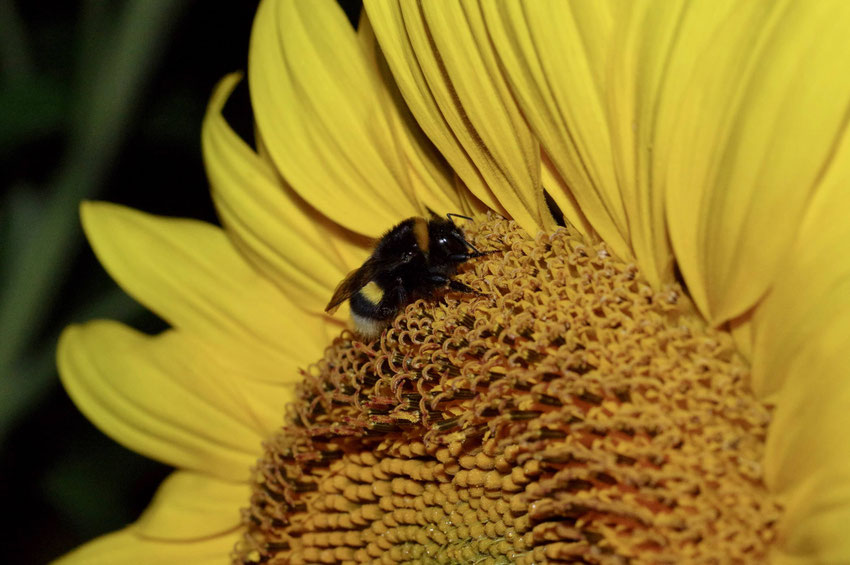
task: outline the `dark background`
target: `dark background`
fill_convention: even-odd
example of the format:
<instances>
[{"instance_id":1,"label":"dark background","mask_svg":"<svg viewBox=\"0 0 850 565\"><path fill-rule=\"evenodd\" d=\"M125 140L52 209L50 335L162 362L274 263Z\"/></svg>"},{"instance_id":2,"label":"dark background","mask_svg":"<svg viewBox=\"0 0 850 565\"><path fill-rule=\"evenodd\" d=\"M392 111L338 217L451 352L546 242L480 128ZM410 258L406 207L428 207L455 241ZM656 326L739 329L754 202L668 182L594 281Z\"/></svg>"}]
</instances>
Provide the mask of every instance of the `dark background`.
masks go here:
<instances>
[{"instance_id":1,"label":"dark background","mask_svg":"<svg viewBox=\"0 0 850 565\"><path fill-rule=\"evenodd\" d=\"M150 0L39 2L0 0L0 309L0 340L7 348L0 357L0 532L0 563L44 563L101 534L118 529L135 520L170 469L122 448L96 429L78 412L60 385L54 366L55 342L64 325L100 317L121 320L151 334L166 326L122 293L101 268L82 236L76 210L83 198L108 200L158 214L189 217L216 222L202 162L199 134L206 104L214 84L228 72L246 69L250 29L258 1L205 2L186 0ZM250 139L251 119L248 94L243 82L225 111L231 122L242 135ZM358 2L342 2L353 22L359 10Z\"/></svg>"}]
</instances>

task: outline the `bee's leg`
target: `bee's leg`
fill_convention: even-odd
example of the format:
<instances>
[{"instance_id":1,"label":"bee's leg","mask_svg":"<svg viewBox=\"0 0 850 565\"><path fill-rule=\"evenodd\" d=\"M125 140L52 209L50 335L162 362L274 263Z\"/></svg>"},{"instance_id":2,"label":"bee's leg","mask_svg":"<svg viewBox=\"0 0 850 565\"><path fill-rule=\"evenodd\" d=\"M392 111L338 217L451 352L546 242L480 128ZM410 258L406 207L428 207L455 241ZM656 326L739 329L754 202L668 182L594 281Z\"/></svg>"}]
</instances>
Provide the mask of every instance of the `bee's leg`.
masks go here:
<instances>
[{"instance_id":1,"label":"bee's leg","mask_svg":"<svg viewBox=\"0 0 850 565\"><path fill-rule=\"evenodd\" d=\"M449 280L448 287L452 290L464 293L473 294L477 296L486 296L486 295L472 288L465 284L455 280Z\"/></svg>"},{"instance_id":2,"label":"bee's leg","mask_svg":"<svg viewBox=\"0 0 850 565\"><path fill-rule=\"evenodd\" d=\"M437 273L429 273L428 280L432 285L436 287L447 286L452 279L444 275Z\"/></svg>"},{"instance_id":3,"label":"bee's leg","mask_svg":"<svg viewBox=\"0 0 850 565\"><path fill-rule=\"evenodd\" d=\"M471 253L449 255L449 260L453 262L460 263L464 262L470 259L488 255L496 252L497 250L477 251L477 250Z\"/></svg>"},{"instance_id":4,"label":"bee's leg","mask_svg":"<svg viewBox=\"0 0 850 565\"><path fill-rule=\"evenodd\" d=\"M436 286L441 286L446 287L457 292L472 294L480 296L486 296L465 284L440 274L431 274L428 279Z\"/></svg>"}]
</instances>

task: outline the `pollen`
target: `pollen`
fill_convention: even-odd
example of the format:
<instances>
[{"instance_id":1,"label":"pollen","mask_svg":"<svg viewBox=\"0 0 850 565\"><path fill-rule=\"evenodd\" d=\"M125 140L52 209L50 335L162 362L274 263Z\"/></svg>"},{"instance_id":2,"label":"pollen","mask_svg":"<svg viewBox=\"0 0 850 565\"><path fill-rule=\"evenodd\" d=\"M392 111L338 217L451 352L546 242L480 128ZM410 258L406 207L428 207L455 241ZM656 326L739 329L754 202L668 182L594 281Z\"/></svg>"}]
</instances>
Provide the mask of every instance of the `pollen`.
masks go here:
<instances>
[{"instance_id":1,"label":"pollen","mask_svg":"<svg viewBox=\"0 0 850 565\"><path fill-rule=\"evenodd\" d=\"M482 293L478 296L456 293L411 304L378 339L367 343L346 332L334 341L320 361L304 370L296 401L288 409L284 426L268 442L254 472L253 495L243 517L246 533L232 554L235 563L597 563L602 564L755 563L764 561L775 538L781 507L763 485L761 464L771 409L755 400L748 386L749 372L728 334L707 327L678 285L652 290L633 265L614 258L603 243L590 243L569 227L531 237L510 221L488 215L464 230L478 249L500 251L466 263L457 278Z\"/></svg>"}]
</instances>

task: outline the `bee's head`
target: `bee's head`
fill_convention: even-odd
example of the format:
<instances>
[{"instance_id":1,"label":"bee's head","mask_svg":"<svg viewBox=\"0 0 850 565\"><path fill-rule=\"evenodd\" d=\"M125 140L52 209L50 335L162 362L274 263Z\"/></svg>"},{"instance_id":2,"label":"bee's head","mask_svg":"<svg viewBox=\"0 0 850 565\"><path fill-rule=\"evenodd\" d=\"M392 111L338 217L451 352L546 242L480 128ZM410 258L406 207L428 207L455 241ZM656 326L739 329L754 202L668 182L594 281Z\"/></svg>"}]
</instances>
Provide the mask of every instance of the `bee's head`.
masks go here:
<instances>
[{"instance_id":1,"label":"bee's head","mask_svg":"<svg viewBox=\"0 0 850 565\"><path fill-rule=\"evenodd\" d=\"M466 257L469 251L463 231L447 219L436 218L429 221L429 261L432 265L455 264L462 262L458 257Z\"/></svg>"}]
</instances>

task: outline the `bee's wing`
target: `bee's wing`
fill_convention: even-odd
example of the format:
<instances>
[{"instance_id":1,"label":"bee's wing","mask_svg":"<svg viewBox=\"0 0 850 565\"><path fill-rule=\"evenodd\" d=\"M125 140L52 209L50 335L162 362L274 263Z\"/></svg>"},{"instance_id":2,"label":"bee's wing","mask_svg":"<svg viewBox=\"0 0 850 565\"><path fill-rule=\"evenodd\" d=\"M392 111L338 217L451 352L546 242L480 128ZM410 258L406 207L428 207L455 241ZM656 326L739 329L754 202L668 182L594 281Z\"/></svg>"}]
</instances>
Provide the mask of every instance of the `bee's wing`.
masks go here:
<instances>
[{"instance_id":1,"label":"bee's wing","mask_svg":"<svg viewBox=\"0 0 850 565\"><path fill-rule=\"evenodd\" d=\"M332 314L338 307L341 304L355 293L368 284L379 270L380 264L374 258L370 258L360 267L350 272L345 278L337 287L331 299L325 309L325 312Z\"/></svg>"}]
</instances>

